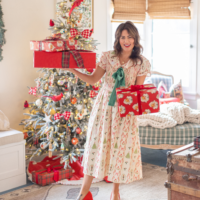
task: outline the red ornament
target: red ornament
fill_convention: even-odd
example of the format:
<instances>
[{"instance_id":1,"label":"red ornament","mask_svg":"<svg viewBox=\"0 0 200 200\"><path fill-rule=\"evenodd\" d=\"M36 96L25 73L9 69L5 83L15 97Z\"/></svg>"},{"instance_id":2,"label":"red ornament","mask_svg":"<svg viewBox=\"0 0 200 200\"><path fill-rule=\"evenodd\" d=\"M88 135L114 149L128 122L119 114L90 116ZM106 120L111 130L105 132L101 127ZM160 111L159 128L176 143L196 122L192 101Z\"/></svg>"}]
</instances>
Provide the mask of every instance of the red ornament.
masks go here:
<instances>
[{"instance_id":1,"label":"red ornament","mask_svg":"<svg viewBox=\"0 0 200 200\"><path fill-rule=\"evenodd\" d=\"M27 139L28 137L28 136L27 132L22 133L24 134L24 139Z\"/></svg>"},{"instance_id":2,"label":"red ornament","mask_svg":"<svg viewBox=\"0 0 200 200\"><path fill-rule=\"evenodd\" d=\"M99 87L92 86L93 89L95 90L99 90Z\"/></svg>"},{"instance_id":3,"label":"red ornament","mask_svg":"<svg viewBox=\"0 0 200 200\"><path fill-rule=\"evenodd\" d=\"M76 129L76 133L79 134L81 133L81 129L79 127Z\"/></svg>"},{"instance_id":4,"label":"red ornament","mask_svg":"<svg viewBox=\"0 0 200 200\"><path fill-rule=\"evenodd\" d=\"M74 104L78 101L77 100L75 97L71 99L71 103Z\"/></svg>"},{"instance_id":5,"label":"red ornament","mask_svg":"<svg viewBox=\"0 0 200 200\"><path fill-rule=\"evenodd\" d=\"M78 139L77 138L73 138L71 141L73 145L76 145L78 143Z\"/></svg>"},{"instance_id":6,"label":"red ornament","mask_svg":"<svg viewBox=\"0 0 200 200\"><path fill-rule=\"evenodd\" d=\"M25 100L24 107L24 108L28 108L29 106L28 102L26 101Z\"/></svg>"},{"instance_id":7,"label":"red ornament","mask_svg":"<svg viewBox=\"0 0 200 200\"><path fill-rule=\"evenodd\" d=\"M50 20L49 26L50 25L52 27L55 25L53 21L54 20Z\"/></svg>"},{"instance_id":8,"label":"red ornament","mask_svg":"<svg viewBox=\"0 0 200 200\"><path fill-rule=\"evenodd\" d=\"M42 97L47 97L52 99L54 101L60 101L63 96L62 92L60 95L54 96L44 96Z\"/></svg>"}]
</instances>

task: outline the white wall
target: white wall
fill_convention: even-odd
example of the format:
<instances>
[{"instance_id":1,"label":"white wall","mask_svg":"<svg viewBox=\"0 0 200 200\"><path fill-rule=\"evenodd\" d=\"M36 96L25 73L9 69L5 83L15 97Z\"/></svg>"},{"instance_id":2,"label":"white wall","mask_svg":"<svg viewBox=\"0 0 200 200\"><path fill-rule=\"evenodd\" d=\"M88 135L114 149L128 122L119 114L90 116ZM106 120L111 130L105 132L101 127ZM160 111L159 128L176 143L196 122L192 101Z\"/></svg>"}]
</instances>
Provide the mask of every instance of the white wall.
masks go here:
<instances>
[{"instance_id":1,"label":"white wall","mask_svg":"<svg viewBox=\"0 0 200 200\"><path fill-rule=\"evenodd\" d=\"M38 40L43 39L50 34L48 27L50 19L55 18L55 6L56 0L3 0L2 4L4 15L4 21L7 31L5 35L7 41L3 48L3 54L4 58L2 62L0 62L0 109L6 114L10 121L12 128L22 130L22 126L18 125L23 118L24 120L24 114L23 106L26 99L30 102L34 100L34 97L28 94L28 90L27 86L34 87L35 85L35 80L39 75L36 69L33 68L33 53L30 49L29 45L29 41L33 39ZM93 38L97 40L99 44L97 53L99 54L103 51L107 51L107 15L107 0L94 0L94 31Z\"/></svg>"},{"instance_id":2,"label":"white wall","mask_svg":"<svg viewBox=\"0 0 200 200\"><path fill-rule=\"evenodd\" d=\"M25 100L32 101L33 97L28 94L28 90L27 86L35 86L34 79L39 76L37 70L33 68L33 53L34 52L30 51L29 42L32 38L38 40L43 39L50 34L49 30L47 29L49 24L49 19L54 18L55 12L55 5L54 0L3 0L2 5L4 16L3 15L6 31L5 35L6 39L6 43L3 47L3 56L4 58L2 62L0 62L0 109L6 114L10 121L11 127L15 129L22 130L22 127L18 125L24 117L23 112L24 112L23 107Z\"/></svg>"}]
</instances>

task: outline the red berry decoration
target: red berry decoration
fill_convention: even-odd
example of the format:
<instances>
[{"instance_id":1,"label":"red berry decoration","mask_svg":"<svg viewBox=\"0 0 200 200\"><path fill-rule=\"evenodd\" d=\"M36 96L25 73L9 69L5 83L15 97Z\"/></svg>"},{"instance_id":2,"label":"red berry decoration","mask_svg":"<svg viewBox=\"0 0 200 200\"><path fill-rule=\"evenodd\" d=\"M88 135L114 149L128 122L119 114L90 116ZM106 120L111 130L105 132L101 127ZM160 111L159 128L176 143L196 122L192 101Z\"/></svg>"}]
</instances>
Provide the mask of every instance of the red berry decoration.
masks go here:
<instances>
[{"instance_id":1,"label":"red berry decoration","mask_svg":"<svg viewBox=\"0 0 200 200\"><path fill-rule=\"evenodd\" d=\"M81 129L79 127L76 129L76 133L79 134L81 133Z\"/></svg>"},{"instance_id":2,"label":"red berry decoration","mask_svg":"<svg viewBox=\"0 0 200 200\"><path fill-rule=\"evenodd\" d=\"M28 108L29 106L28 102L26 101L25 100L24 107L24 108Z\"/></svg>"},{"instance_id":3,"label":"red berry decoration","mask_svg":"<svg viewBox=\"0 0 200 200\"><path fill-rule=\"evenodd\" d=\"M52 27L55 25L53 21L54 20L50 20L49 26L50 25Z\"/></svg>"},{"instance_id":4,"label":"red berry decoration","mask_svg":"<svg viewBox=\"0 0 200 200\"><path fill-rule=\"evenodd\" d=\"M73 145L76 145L78 143L78 139L77 138L73 138L71 141Z\"/></svg>"}]
</instances>

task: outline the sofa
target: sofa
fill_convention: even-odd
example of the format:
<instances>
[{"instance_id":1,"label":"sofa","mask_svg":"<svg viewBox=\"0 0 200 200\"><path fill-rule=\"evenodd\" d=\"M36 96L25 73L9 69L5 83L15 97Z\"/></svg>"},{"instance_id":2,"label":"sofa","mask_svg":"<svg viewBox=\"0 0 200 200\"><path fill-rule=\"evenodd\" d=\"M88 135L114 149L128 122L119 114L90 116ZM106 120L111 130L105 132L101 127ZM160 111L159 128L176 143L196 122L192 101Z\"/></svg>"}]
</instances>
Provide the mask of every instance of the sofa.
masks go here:
<instances>
[{"instance_id":1,"label":"sofa","mask_svg":"<svg viewBox=\"0 0 200 200\"><path fill-rule=\"evenodd\" d=\"M199 136L200 134L200 124L189 123L185 123L183 124L179 124L175 126L175 127L162 129L156 128L149 126L139 126L140 143L142 147L154 149L175 149L181 147L190 143L193 142L194 137ZM172 75L167 75L154 71L151 72L151 77L146 78L144 83L153 83L157 88L160 81L163 81L169 91L170 86L174 83L174 79ZM184 100L187 106L188 105L186 101Z\"/></svg>"}]
</instances>

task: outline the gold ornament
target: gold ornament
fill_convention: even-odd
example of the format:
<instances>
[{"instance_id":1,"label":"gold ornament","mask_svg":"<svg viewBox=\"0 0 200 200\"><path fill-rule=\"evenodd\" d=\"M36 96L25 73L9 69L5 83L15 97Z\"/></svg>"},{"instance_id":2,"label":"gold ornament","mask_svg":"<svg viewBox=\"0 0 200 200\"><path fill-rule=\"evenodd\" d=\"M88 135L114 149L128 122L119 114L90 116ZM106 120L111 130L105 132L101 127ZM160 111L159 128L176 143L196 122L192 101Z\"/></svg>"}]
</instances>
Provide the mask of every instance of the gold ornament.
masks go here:
<instances>
[{"instance_id":1,"label":"gold ornament","mask_svg":"<svg viewBox=\"0 0 200 200\"><path fill-rule=\"evenodd\" d=\"M84 99L83 102L86 103L88 102L87 99Z\"/></svg>"},{"instance_id":2,"label":"gold ornament","mask_svg":"<svg viewBox=\"0 0 200 200\"><path fill-rule=\"evenodd\" d=\"M50 112L50 115L53 115L57 112L52 108Z\"/></svg>"}]
</instances>

